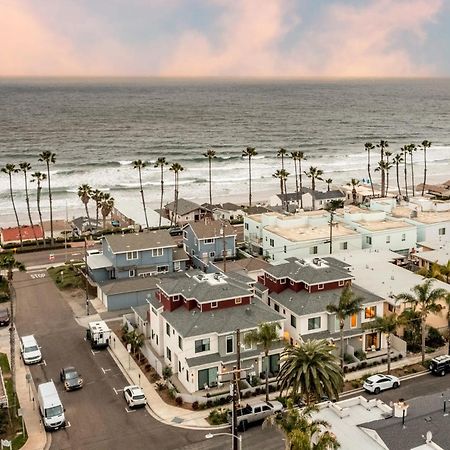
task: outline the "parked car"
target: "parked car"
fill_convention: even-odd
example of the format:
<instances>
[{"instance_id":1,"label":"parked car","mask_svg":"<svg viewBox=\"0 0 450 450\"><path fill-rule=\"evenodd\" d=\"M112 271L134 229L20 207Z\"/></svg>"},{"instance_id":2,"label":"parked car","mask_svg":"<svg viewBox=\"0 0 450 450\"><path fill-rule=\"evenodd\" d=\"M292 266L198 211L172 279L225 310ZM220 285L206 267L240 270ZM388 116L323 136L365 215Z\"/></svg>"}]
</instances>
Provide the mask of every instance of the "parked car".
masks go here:
<instances>
[{"instance_id":1,"label":"parked car","mask_svg":"<svg viewBox=\"0 0 450 450\"><path fill-rule=\"evenodd\" d=\"M377 374L367 378L362 387L367 391L371 393L377 394L384 390L393 388L394 390L400 386L400 378L390 375Z\"/></svg>"},{"instance_id":2,"label":"parked car","mask_svg":"<svg viewBox=\"0 0 450 450\"><path fill-rule=\"evenodd\" d=\"M130 386L125 386L123 391L125 399L127 403L130 408L142 406L142 407L146 405L146 399L143 389L136 385L128 385Z\"/></svg>"},{"instance_id":3,"label":"parked car","mask_svg":"<svg viewBox=\"0 0 450 450\"><path fill-rule=\"evenodd\" d=\"M81 376L73 366L69 366L61 369L60 374L60 380L64 383L64 387L66 391L68 391L82 388L83 384L83 379Z\"/></svg>"},{"instance_id":4,"label":"parked car","mask_svg":"<svg viewBox=\"0 0 450 450\"><path fill-rule=\"evenodd\" d=\"M179 227L173 227L169 229L169 234L172 236L181 236L182 234L182 229Z\"/></svg>"},{"instance_id":5,"label":"parked car","mask_svg":"<svg viewBox=\"0 0 450 450\"><path fill-rule=\"evenodd\" d=\"M25 364L33 364L38 363L42 361L42 355L39 347L36 340L33 335L27 335L29 336L24 336L20 338L20 348L22 357Z\"/></svg>"},{"instance_id":6,"label":"parked car","mask_svg":"<svg viewBox=\"0 0 450 450\"><path fill-rule=\"evenodd\" d=\"M450 372L450 355L441 355L443 356L438 356L432 359L429 366L429 371L430 369L431 373L436 374L442 376L446 375L447 372Z\"/></svg>"},{"instance_id":7,"label":"parked car","mask_svg":"<svg viewBox=\"0 0 450 450\"><path fill-rule=\"evenodd\" d=\"M120 222L117 220L111 220L111 225L114 227L120 227Z\"/></svg>"},{"instance_id":8,"label":"parked car","mask_svg":"<svg viewBox=\"0 0 450 450\"><path fill-rule=\"evenodd\" d=\"M0 312L0 326L7 326L10 322L10 317L9 310L7 309L1 309Z\"/></svg>"},{"instance_id":9,"label":"parked car","mask_svg":"<svg viewBox=\"0 0 450 450\"><path fill-rule=\"evenodd\" d=\"M244 431L248 428L249 424L262 421L271 415L283 411L283 406L280 402L276 401L272 401L268 402L262 402L252 405L247 404L244 408L238 408L236 411L237 422L237 426ZM227 418L229 423L231 424L232 420L231 412L229 412Z\"/></svg>"}]
</instances>

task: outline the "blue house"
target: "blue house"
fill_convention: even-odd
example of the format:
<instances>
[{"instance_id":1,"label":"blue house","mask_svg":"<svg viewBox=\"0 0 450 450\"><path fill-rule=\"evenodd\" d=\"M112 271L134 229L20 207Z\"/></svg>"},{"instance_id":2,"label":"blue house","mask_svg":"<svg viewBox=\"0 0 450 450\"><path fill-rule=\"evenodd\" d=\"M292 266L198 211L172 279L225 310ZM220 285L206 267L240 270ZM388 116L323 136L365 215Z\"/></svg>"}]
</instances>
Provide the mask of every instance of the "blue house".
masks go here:
<instances>
[{"instance_id":1,"label":"blue house","mask_svg":"<svg viewBox=\"0 0 450 450\"><path fill-rule=\"evenodd\" d=\"M190 257L194 266L197 268L204 269L212 262L223 259L225 249L226 258L234 258L236 255L236 238L237 234L234 228L229 222L223 221L215 221L208 218L203 221L197 222L190 222L183 227L183 246L185 251Z\"/></svg>"},{"instance_id":2,"label":"blue house","mask_svg":"<svg viewBox=\"0 0 450 450\"><path fill-rule=\"evenodd\" d=\"M138 277L146 277L162 273L184 271L189 258L182 248L178 248L176 243L167 230L157 230L138 233L109 235L102 238L102 253L98 254L88 255L87 260L88 273L92 280L97 283L109 280L117 280Z\"/></svg>"}]
</instances>

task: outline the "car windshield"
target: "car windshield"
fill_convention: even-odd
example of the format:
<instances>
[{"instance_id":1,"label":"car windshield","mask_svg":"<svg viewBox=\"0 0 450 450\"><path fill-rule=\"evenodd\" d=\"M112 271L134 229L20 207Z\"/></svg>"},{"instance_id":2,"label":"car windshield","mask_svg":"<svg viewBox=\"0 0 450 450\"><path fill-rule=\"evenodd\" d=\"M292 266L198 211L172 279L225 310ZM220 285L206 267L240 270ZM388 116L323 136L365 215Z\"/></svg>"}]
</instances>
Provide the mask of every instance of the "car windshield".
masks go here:
<instances>
[{"instance_id":1,"label":"car windshield","mask_svg":"<svg viewBox=\"0 0 450 450\"><path fill-rule=\"evenodd\" d=\"M273 408L273 404L269 402L266 402L268 406L271 406L269 407Z\"/></svg>"},{"instance_id":2,"label":"car windshield","mask_svg":"<svg viewBox=\"0 0 450 450\"><path fill-rule=\"evenodd\" d=\"M34 345L26 347L25 347L24 351L27 352L31 352L38 351L38 346Z\"/></svg>"},{"instance_id":3,"label":"car windshield","mask_svg":"<svg viewBox=\"0 0 450 450\"><path fill-rule=\"evenodd\" d=\"M370 385L371 384L373 384L373 380L371 380L367 379L366 382L366 383Z\"/></svg>"},{"instance_id":4,"label":"car windshield","mask_svg":"<svg viewBox=\"0 0 450 450\"><path fill-rule=\"evenodd\" d=\"M73 370L74 371L69 371L65 372L65 377L67 380L71 380L76 379L78 378L78 374L77 372Z\"/></svg>"},{"instance_id":5,"label":"car windshield","mask_svg":"<svg viewBox=\"0 0 450 450\"><path fill-rule=\"evenodd\" d=\"M61 405L60 405L45 409L45 417L48 418L52 418L58 416L62 414L63 410Z\"/></svg>"},{"instance_id":6,"label":"car windshield","mask_svg":"<svg viewBox=\"0 0 450 450\"><path fill-rule=\"evenodd\" d=\"M5 318L9 316L8 311L6 310L1 310L0 313L0 318Z\"/></svg>"},{"instance_id":7,"label":"car windshield","mask_svg":"<svg viewBox=\"0 0 450 450\"><path fill-rule=\"evenodd\" d=\"M137 394L139 395L133 395L133 399L136 400L140 400L145 398L146 397L142 394Z\"/></svg>"}]
</instances>

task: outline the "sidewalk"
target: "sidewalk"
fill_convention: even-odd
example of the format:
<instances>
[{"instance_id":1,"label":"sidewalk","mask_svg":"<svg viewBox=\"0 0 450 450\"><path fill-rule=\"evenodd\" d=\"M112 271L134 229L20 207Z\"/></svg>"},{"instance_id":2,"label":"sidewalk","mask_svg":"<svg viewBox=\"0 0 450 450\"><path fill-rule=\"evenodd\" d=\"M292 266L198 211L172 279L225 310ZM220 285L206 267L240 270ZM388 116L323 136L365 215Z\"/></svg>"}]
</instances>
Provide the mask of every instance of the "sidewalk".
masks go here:
<instances>
[{"instance_id":1,"label":"sidewalk","mask_svg":"<svg viewBox=\"0 0 450 450\"><path fill-rule=\"evenodd\" d=\"M23 418L28 434L28 439L22 449L27 450L43 450L47 444L47 435L42 425L37 402L37 395L33 380L27 383L26 375L30 373L29 368L25 366L20 357L19 344L19 337L16 332L16 352L15 356L16 366L16 391L19 400ZM10 346L9 345L9 333L2 333L9 330L6 327L2 332L0 339L0 352L7 354L9 359Z\"/></svg>"}]
</instances>

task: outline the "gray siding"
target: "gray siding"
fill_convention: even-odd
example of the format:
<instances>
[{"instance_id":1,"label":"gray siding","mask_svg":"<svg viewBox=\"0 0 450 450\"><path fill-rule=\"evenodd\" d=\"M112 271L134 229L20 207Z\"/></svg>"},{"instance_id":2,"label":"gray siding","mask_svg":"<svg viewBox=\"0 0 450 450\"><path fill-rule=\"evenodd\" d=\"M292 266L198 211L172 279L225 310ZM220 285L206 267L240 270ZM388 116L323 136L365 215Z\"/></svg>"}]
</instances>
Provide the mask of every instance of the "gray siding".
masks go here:
<instances>
[{"instance_id":1,"label":"gray siding","mask_svg":"<svg viewBox=\"0 0 450 450\"><path fill-rule=\"evenodd\" d=\"M130 308L132 306L138 306L146 304L146 299L151 290L146 291L109 295L107 297L108 307L108 311L112 311L117 310Z\"/></svg>"}]
</instances>

